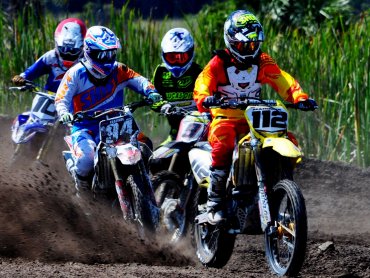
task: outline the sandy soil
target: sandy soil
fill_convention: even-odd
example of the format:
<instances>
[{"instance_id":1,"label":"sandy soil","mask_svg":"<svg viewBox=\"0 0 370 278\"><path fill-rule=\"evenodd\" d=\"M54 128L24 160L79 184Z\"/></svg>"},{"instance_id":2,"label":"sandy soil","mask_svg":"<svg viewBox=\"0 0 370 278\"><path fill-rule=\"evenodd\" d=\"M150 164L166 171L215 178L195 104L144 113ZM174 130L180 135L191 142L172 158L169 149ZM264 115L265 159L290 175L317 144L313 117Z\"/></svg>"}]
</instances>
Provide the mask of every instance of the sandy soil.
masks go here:
<instances>
[{"instance_id":1,"label":"sandy soil","mask_svg":"<svg viewBox=\"0 0 370 278\"><path fill-rule=\"evenodd\" d=\"M270 273L264 257L264 249L262 236L238 236L235 249L230 262L222 269L208 269L199 264L194 256L194 252L186 242L175 249L166 244L167 239L162 236L145 242L138 239L134 231L123 222L119 215L112 213L111 209L100 201L84 200L75 196L72 182L65 169L61 153L64 148L63 129L57 130L56 137L42 163L35 161L30 152L23 151L24 155L13 161L14 147L10 140L10 119L1 119L0 150L0 181L2 190L0 192L0 277L194 277L274 277ZM307 255L301 273L302 277L370 277L370 169L362 169L344 164L305 159L296 171L296 181L302 188L306 201L309 224L309 235ZM323 251L318 247L330 241L334 244Z\"/></svg>"}]
</instances>

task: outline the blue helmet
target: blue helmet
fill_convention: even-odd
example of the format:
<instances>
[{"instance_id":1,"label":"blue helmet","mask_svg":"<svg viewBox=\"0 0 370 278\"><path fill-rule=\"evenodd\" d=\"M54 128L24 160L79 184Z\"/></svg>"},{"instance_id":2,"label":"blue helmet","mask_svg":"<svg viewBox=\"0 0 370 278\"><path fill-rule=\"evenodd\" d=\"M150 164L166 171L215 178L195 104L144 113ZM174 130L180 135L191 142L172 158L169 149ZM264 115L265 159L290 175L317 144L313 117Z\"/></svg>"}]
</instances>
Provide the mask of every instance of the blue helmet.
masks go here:
<instances>
[{"instance_id":1,"label":"blue helmet","mask_svg":"<svg viewBox=\"0 0 370 278\"><path fill-rule=\"evenodd\" d=\"M109 75L113 70L116 65L116 61L117 49L121 48L119 40L113 32L109 28L102 26L91 26L87 31L84 41L84 55L85 59L84 64L86 68L90 73L93 76L98 79L103 79Z\"/></svg>"},{"instance_id":2,"label":"blue helmet","mask_svg":"<svg viewBox=\"0 0 370 278\"><path fill-rule=\"evenodd\" d=\"M246 59L255 57L259 51L261 45L264 40L264 34L262 26L258 20L253 14L246 10L237 10L230 14L227 19L224 25L224 37L225 43L227 48L231 53L238 61L243 63Z\"/></svg>"}]
</instances>

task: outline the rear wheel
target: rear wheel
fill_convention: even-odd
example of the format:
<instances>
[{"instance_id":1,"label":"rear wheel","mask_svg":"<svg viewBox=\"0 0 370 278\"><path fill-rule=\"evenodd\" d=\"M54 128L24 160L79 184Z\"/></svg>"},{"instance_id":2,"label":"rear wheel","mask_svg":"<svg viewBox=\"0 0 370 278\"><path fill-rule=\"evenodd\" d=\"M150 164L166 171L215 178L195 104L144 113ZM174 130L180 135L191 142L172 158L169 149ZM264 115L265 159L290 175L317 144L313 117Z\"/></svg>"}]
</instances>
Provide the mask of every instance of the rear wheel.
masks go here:
<instances>
[{"instance_id":1,"label":"rear wheel","mask_svg":"<svg viewBox=\"0 0 370 278\"><path fill-rule=\"evenodd\" d=\"M272 223L274 223L274 232L265 232L266 255L269 265L273 272L281 276L285 275L290 276L294 276L298 274L304 261L307 241L307 220L305 202L302 194L297 184L291 180L286 179L278 182L274 187L273 191L269 197L271 201L270 207Z\"/></svg>"},{"instance_id":2,"label":"rear wheel","mask_svg":"<svg viewBox=\"0 0 370 278\"><path fill-rule=\"evenodd\" d=\"M205 223L195 223L193 235L196 248L196 253L201 263L208 267L220 268L226 265L232 254L236 237L236 234L229 234L225 228L218 225L212 225L207 222ZM206 212L207 192L207 188L199 188L195 198L195 210L197 216Z\"/></svg>"}]
</instances>

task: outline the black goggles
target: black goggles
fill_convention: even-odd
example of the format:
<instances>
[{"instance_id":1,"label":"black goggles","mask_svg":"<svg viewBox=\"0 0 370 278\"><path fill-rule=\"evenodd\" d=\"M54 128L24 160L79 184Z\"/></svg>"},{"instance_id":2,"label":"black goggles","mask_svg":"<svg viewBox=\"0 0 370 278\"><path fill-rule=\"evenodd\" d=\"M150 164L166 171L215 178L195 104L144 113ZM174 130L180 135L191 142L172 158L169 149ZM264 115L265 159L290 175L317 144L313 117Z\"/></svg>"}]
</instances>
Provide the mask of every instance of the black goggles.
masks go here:
<instances>
[{"instance_id":1,"label":"black goggles","mask_svg":"<svg viewBox=\"0 0 370 278\"><path fill-rule=\"evenodd\" d=\"M88 56L93 60L97 62L104 63L108 62L112 62L116 60L117 50L118 49L114 49L112 50L107 50L103 51L99 50L91 50L87 52Z\"/></svg>"},{"instance_id":2,"label":"black goggles","mask_svg":"<svg viewBox=\"0 0 370 278\"><path fill-rule=\"evenodd\" d=\"M81 53L82 49L80 48L76 48L64 46L58 46L58 49L59 53L66 55L77 55Z\"/></svg>"}]
</instances>

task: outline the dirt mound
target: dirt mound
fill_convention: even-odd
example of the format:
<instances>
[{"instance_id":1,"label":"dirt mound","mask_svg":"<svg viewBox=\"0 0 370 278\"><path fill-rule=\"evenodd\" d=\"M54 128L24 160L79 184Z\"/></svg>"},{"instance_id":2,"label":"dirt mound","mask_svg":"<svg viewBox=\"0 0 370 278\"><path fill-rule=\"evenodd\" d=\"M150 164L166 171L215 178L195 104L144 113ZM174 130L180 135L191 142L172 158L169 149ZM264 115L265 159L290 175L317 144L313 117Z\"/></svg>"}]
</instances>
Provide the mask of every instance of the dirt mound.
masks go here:
<instances>
[{"instance_id":1,"label":"dirt mound","mask_svg":"<svg viewBox=\"0 0 370 278\"><path fill-rule=\"evenodd\" d=\"M1 119L0 172L0 243L1 277L29 277L30 272L35 277L75 277L80 276L103 277L113 276L140 277L223 277L232 275L234 277L271 277L264 256L263 236L237 236L236 248L229 263L222 269L205 269L196 262L194 252L187 244L174 250L165 245L166 239L158 239L146 242L139 239L134 230L124 223L119 215L103 202L80 198L75 195L72 181L65 169L61 153L64 148L63 129L59 129L42 163L35 161L31 151L12 162L14 147L10 139L10 119ZM370 171L345 164L306 159L297 169L296 180L301 187L305 197L308 215L309 233L307 256L302 271L303 277L370 277L370 193L368 185L370 180ZM327 243L327 248L322 250L323 243Z\"/></svg>"}]
</instances>

